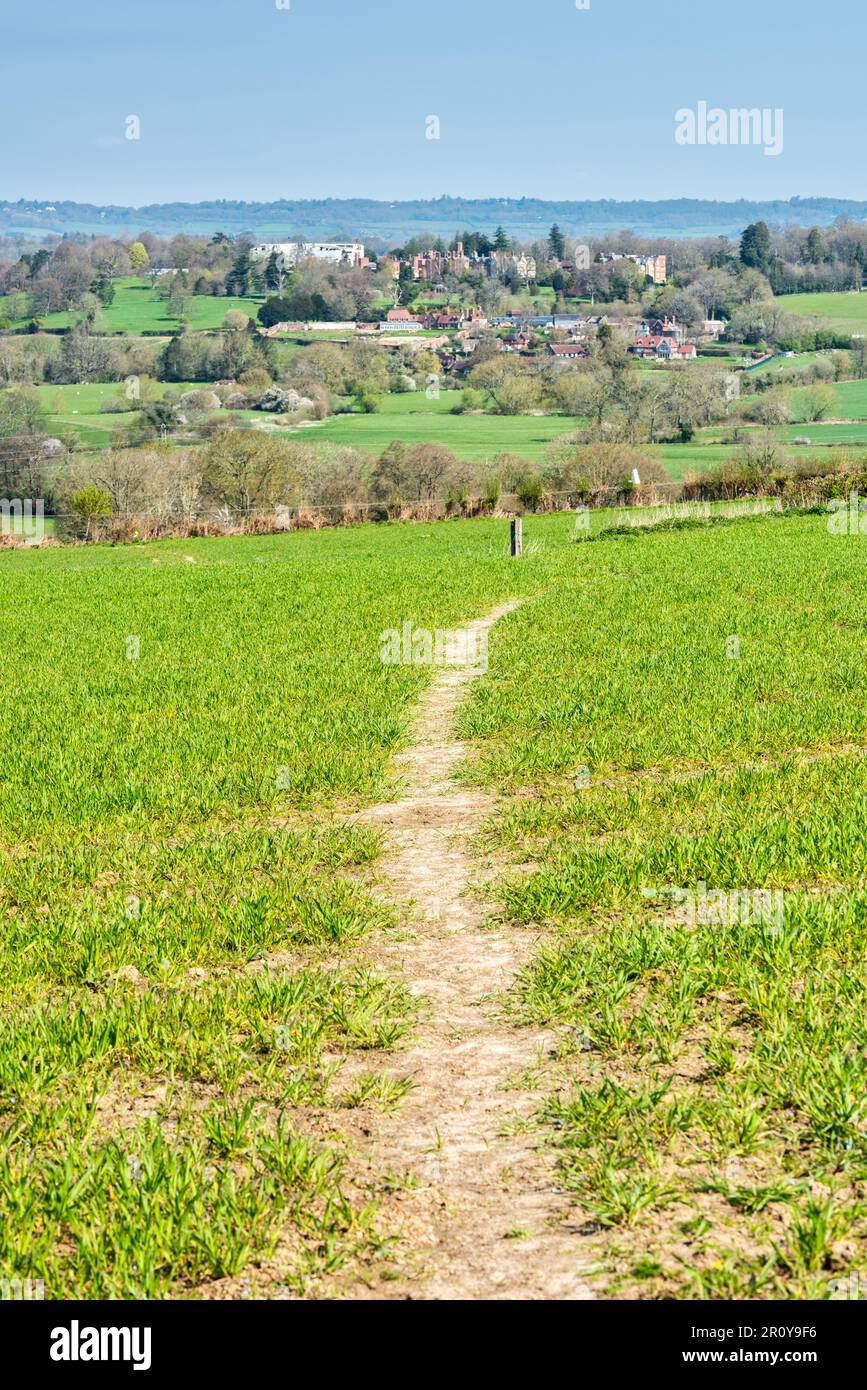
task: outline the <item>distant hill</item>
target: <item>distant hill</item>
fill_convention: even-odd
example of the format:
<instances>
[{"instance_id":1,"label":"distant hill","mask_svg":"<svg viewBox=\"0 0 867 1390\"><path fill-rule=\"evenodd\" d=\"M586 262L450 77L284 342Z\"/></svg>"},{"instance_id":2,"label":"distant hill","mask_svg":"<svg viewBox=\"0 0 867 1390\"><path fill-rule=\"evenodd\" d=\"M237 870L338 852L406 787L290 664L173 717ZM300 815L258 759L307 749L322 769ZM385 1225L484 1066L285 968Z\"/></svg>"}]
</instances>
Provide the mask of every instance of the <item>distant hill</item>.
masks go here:
<instances>
[{"instance_id":1,"label":"distant hill","mask_svg":"<svg viewBox=\"0 0 867 1390\"><path fill-rule=\"evenodd\" d=\"M263 239L302 235L310 239L363 239L374 247L396 245L423 231L447 237L462 229L493 231L501 223L510 235L526 242L544 235L555 221L570 236L597 236L629 228L639 235L673 238L709 235L738 236L747 224L762 219L770 225L828 225L840 216L859 221L867 219L867 202L821 197L762 202L749 201L719 202L700 200L555 202L535 199L461 199L444 196L438 199L388 203L366 199L285 200L263 203L218 200L209 202L154 204L140 208L51 201L0 203L0 236L81 233L99 235L131 235L145 230L164 237L177 234L210 235L221 230L232 236L244 233Z\"/></svg>"}]
</instances>

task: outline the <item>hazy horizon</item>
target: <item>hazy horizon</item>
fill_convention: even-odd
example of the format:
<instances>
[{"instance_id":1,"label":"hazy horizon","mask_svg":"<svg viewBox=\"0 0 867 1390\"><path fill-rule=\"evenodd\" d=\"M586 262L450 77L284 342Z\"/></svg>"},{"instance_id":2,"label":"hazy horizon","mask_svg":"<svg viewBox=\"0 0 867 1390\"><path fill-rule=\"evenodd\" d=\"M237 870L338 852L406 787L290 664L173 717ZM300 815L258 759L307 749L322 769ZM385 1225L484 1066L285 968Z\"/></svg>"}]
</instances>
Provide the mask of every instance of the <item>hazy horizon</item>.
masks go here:
<instances>
[{"instance_id":1,"label":"hazy horizon","mask_svg":"<svg viewBox=\"0 0 867 1390\"><path fill-rule=\"evenodd\" d=\"M385 201L478 196L479 185L498 191L487 196L552 200L787 199L821 182L867 196L867 177L854 172L849 135L860 117L861 15L853 0L830 0L820 14L804 0L770 0L761 8L736 0L721 9L675 0L589 0L590 9L578 9L574 0L543 0L530 11L516 0L488 0L470 9L454 0L441 0L434 15L418 9L398 13L382 0L358 8L337 0L290 0L194 3L183 6L152 0L145 17L104 0L91 0L72 11L59 0L47 0L37 9L15 8L5 22L6 64L0 114L15 137L5 149L2 191L6 197L135 206L178 201L371 198ZM677 144L676 114L705 102L711 108L781 112L779 149L771 156L757 144ZM134 116L139 138L127 139Z\"/></svg>"}]
</instances>

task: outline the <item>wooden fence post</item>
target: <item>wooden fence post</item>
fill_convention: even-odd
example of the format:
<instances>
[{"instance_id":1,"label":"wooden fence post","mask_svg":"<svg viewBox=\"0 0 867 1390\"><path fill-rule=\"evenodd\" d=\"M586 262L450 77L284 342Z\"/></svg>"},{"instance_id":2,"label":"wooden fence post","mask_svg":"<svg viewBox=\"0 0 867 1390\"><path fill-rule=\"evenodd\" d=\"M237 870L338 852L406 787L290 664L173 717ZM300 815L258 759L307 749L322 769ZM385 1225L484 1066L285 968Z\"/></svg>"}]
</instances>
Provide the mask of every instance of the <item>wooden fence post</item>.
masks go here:
<instances>
[{"instance_id":1,"label":"wooden fence post","mask_svg":"<svg viewBox=\"0 0 867 1390\"><path fill-rule=\"evenodd\" d=\"M523 548L522 527L522 518L514 518L511 523L511 542L510 551L512 557L521 557Z\"/></svg>"}]
</instances>

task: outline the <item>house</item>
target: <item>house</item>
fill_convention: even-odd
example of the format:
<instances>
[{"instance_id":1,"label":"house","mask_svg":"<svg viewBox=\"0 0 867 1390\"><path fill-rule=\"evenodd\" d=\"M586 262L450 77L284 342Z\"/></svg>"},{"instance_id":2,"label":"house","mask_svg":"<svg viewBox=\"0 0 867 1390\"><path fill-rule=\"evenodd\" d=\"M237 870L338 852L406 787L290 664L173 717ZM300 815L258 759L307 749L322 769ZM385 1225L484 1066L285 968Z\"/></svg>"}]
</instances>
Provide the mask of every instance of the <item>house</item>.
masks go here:
<instances>
[{"instance_id":1,"label":"house","mask_svg":"<svg viewBox=\"0 0 867 1390\"><path fill-rule=\"evenodd\" d=\"M440 271L439 256L434 252L426 252L418 254L410 256L409 265L413 281L435 282L440 279Z\"/></svg>"},{"instance_id":2,"label":"house","mask_svg":"<svg viewBox=\"0 0 867 1390\"><path fill-rule=\"evenodd\" d=\"M416 332L426 326L426 319L421 316L411 314L406 307L396 307L388 311L385 321L379 324L380 331L387 332L399 331L403 332L407 331Z\"/></svg>"},{"instance_id":3,"label":"house","mask_svg":"<svg viewBox=\"0 0 867 1390\"><path fill-rule=\"evenodd\" d=\"M549 343L549 352L558 359L567 359L582 358L587 355L586 348L582 343L575 341L565 343Z\"/></svg>"},{"instance_id":4,"label":"house","mask_svg":"<svg viewBox=\"0 0 867 1390\"><path fill-rule=\"evenodd\" d=\"M671 361L676 360L694 360L698 354L694 344L686 344L676 343L671 335L643 334L639 332L635 337L631 351L643 360Z\"/></svg>"},{"instance_id":5,"label":"house","mask_svg":"<svg viewBox=\"0 0 867 1390\"><path fill-rule=\"evenodd\" d=\"M502 340L504 350L508 352L521 352L530 348L532 341L531 334L525 331L505 336Z\"/></svg>"},{"instance_id":6,"label":"house","mask_svg":"<svg viewBox=\"0 0 867 1390\"><path fill-rule=\"evenodd\" d=\"M667 338L676 344L682 341L684 336L684 330L675 317L670 318L666 317L662 319L643 319L638 330L639 334Z\"/></svg>"},{"instance_id":7,"label":"house","mask_svg":"<svg viewBox=\"0 0 867 1390\"><path fill-rule=\"evenodd\" d=\"M430 329L453 330L461 327L463 320L461 315L454 311L433 311L426 315L424 321L425 327Z\"/></svg>"},{"instance_id":8,"label":"house","mask_svg":"<svg viewBox=\"0 0 867 1390\"><path fill-rule=\"evenodd\" d=\"M666 283L667 277L667 257L663 255L651 255L644 256L631 256L627 258L633 260L654 285L662 285Z\"/></svg>"},{"instance_id":9,"label":"house","mask_svg":"<svg viewBox=\"0 0 867 1390\"><path fill-rule=\"evenodd\" d=\"M657 355L657 349L662 340L660 336L647 333L640 333L635 336L631 350L634 354L643 360L655 359Z\"/></svg>"},{"instance_id":10,"label":"house","mask_svg":"<svg viewBox=\"0 0 867 1390\"><path fill-rule=\"evenodd\" d=\"M646 277L650 279L656 285L665 284L667 279L667 257L663 255L648 255L613 253L600 253L597 260L603 264L609 264L623 260L628 260L636 264Z\"/></svg>"}]
</instances>

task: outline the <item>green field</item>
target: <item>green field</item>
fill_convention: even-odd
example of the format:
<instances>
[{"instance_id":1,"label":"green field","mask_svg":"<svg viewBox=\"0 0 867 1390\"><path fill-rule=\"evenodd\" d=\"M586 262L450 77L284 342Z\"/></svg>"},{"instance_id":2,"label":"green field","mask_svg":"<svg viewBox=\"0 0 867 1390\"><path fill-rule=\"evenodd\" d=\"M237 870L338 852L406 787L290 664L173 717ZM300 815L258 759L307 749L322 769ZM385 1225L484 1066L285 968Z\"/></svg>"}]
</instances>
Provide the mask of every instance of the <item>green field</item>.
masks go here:
<instances>
[{"instance_id":1,"label":"green field","mask_svg":"<svg viewBox=\"0 0 867 1390\"><path fill-rule=\"evenodd\" d=\"M449 415L455 406L461 403L462 391L441 389L430 396L423 390L391 393L384 399L388 416L428 415Z\"/></svg>"},{"instance_id":2,"label":"green field","mask_svg":"<svg viewBox=\"0 0 867 1390\"><path fill-rule=\"evenodd\" d=\"M828 325L855 333L867 333L867 294L854 292L825 293L784 295L778 297L777 303L788 312L801 317L814 317L826 321Z\"/></svg>"},{"instance_id":3,"label":"green field","mask_svg":"<svg viewBox=\"0 0 867 1390\"><path fill-rule=\"evenodd\" d=\"M533 580L513 573L492 524L469 531L399 527L257 540L167 543L145 548L75 549L0 553L0 622L16 660L0 696L4 757L0 833L4 854L0 1003L0 1189L3 1193L0 1277L44 1279L47 1296L142 1297L189 1294L216 1279L252 1276L275 1249L285 1251L279 1284L297 1294L381 1248L370 1203L382 1178L373 1172L348 1196L339 1116L396 1104L408 1083L381 1077L381 1057L410 1027L415 1008L398 978L385 978L366 961L364 936L391 929L395 913L370 891L379 832L347 823L344 812L384 793L387 758L405 736L408 705L426 680L423 670L381 663L379 633L413 613L432 626L453 624ZM340 1062L354 1057L365 1065L344 1083Z\"/></svg>"},{"instance_id":4,"label":"green field","mask_svg":"<svg viewBox=\"0 0 867 1390\"><path fill-rule=\"evenodd\" d=\"M822 517L735 522L712 528L604 538L610 515L593 514L594 540L577 544L573 517L527 519L525 561L508 561L503 522L486 521L0 554L0 622L17 662L0 695L4 757L0 1085L0 1277L45 1279L47 1297L198 1296L218 1279L268 1297L323 1292L342 1271L389 1269L379 1201L408 1178L369 1170L363 1149L378 1110L396 1107L412 1083L400 1074L400 1048L417 1015L398 968L374 963L403 917L376 889L380 833L346 814L389 793L388 757L407 740L409 710L429 679L426 668L381 664L380 633L405 622L452 626L512 595L528 601L493 631L489 674L476 684L459 721L471 755L464 775L502 796L479 841L502 865L498 912L532 932L537 953L506 1006L517 1022L543 1023L557 1040L533 1078L543 1097L535 1122L588 1229L575 1259L592 1257L596 1292L676 1297L825 1297L845 1247L845 1269L865 1269L867 1018L865 999L867 805L864 605L867 589L861 546L830 535ZM781 891L780 921L683 921L670 911L669 888Z\"/></svg>"},{"instance_id":5,"label":"green field","mask_svg":"<svg viewBox=\"0 0 867 1390\"><path fill-rule=\"evenodd\" d=\"M760 370L759 375L785 376L791 373L802 370L826 358L827 354L820 352L809 352L805 353L796 353L792 357L778 356Z\"/></svg>"},{"instance_id":6,"label":"green field","mask_svg":"<svg viewBox=\"0 0 867 1390\"><path fill-rule=\"evenodd\" d=\"M74 435L82 446L90 448L103 448L111 444L117 431L123 431L140 419L140 412L102 413L100 409L103 401L116 398L124 392L124 384L115 382L75 385L41 386L36 388L40 403L46 414L46 427L50 435Z\"/></svg>"},{"instance_id":7,"label":"green field","mask_svg":"<svg viewBox=\"0 0 867 1390\"><path fill-rule=\"evenodd\" d=\"M51 538L55 532L54 517L44 516L40 519L31 512L28 516L21 516L10 513L8 518L4 517L0 526L0 535L10 535L16 537L24 536L27 540L37 543L46 537Z\"/></svg>"},{"instance_id":8,"label":"green field","mask_svg":"<svg viewBox=\"0 0 867 1390\"><path fill-rule=\"evenodd\" d=\"M805 423L780 427L775 430L775 434L782 440L806 439L812 444L820 445L863 444L867 443L867 421L851 423Z\"/></svg>"},{"instance_id":9,"label":"green field","mask_svg":"<svg viewBox=\"0 0 867 1390\"><path fill-rule=\"evenodd\" d=\"M546 450L553 440L576 429L582 422L559 416L452 415L452 408L462 398L459 391L444 391L432 399L422 391L385 395L382 410L369 416L357 411L332 417L321 424L300 428L283 426L280 417L252 410L232 411L232 421L285 432L311 443L347 444L376 456L395 439L408 443L433 442L448 448L460 459L483 463L503 453L512 453L538 465L545 461ZM48 433L74 434L83 448L109 447L141 418L138 412L103 413L101 404L123 393L123 383L95 383L82 385L42 386L35 389L46 412ZM806 437L815 445L867 444L867 382L845 382L833 386L839 398L839 414L853 418L850 424L801 423L778 427L775 432L783 443ZM688 472L703 473L737 453L736 445L717 443L720 426L703 429L690 444L641 445L642 450L661 461L672 480L682 481ZM198 388L207 389L208 383L156 384L155 396ZM799 393L794 392L791 405L797 414Z\"/></svg>"},{"instance_id":10,"label":"green field","mask_svg":"<svg viewBox=\"0 0 867 1390\"><path fill-rule=\"evenodd\" d=\"M125 383L108 383L88 383L80 385L44 385L36 388L40 404L46 413L46 427L49 434L75 435L82 447L97 448L111 446L118 432L122 434L142 419L139 411L103 412L101 408L103 402L125 396ZM197 388L201 383L155 383L153 390L153 399L159 399L168 391L175 393Z\"/></svg>"},{"instance_id":11,"label":"green field","mask_svg":"<svg viewBox=\"0 0 867 1390\"><path fill-rule=\"evenodd\" d=\"M450 415L450 399L459 400L459 393L443 392L438 400L428 401L423 392L388 396L382 410L373 414L352 413L329 418L320 425L300 431L306 439L352 446L377 456L395 439L409 444L433 442L449 449L459 458L473 462L483 462L503 453L514 453L537 463L543 460L547 446L552 440L577 428L579 422L563 416L503 416L483 414Z\"/></svg>"},{"instance_id":12,"label":"green field","mask_svg":"<svg viewBox=\"0 0 867 1390\"><path fill-rule=\"evenodd\" d=\"M655 457L662 463L672 480L682 481L687 473L694 472L700 474L730 458L737 453L736 446L710 443L693 442L688 444L667 444L648 446L641 446L642 450Z\"/></svg>"},{"instance_id":13,"label":"green field","mask_svg":"<svg viewBox=\"0 0 867 1390\"><path fill-rule=\"evenodd\" d=\"M115 282L116 289L114 302L100 311L97 323L97 331L104 334L125 334L136 336L146 332L170 335L179 327L179 319L168 314L166 300L159 297L149 281L125 276ZM188 327L198 331L220 329L228 312L233 308L255 319L265 296L245 297L190 296L187 301ZM45 314L40 320L46 329L68 328L76 317L66 312ZM13 328L23 325L27 319L13 320ZM0 314L3 313L4 298L0 295Z\"/></svg>"},{"instance_id":14,"label":"green field","mask_svg":"<svg viewBox=\"0 0 867 1390\"><path fill-rule=\"evenodd\" d=\"M855 380L829 384L837 397L838 404L833 414L841 420L867 420L867 379L859 381ZM790 401L791 407L796 419L805 420L804 406L809 394L809 388L793 391Z\"/></svg>"},{"instance_id":15,"label":"green field","mask_svg":"<svg viewBox=\"0 0 867 1390\"><path fill-rule=\"evenodd\" d=\"M496 636L493 677L476 687L460 727L476 748L474 780L500 789L504 797L480 847L516 866L493 890L507 919L547 936L513 1003L519 1019L556 1030L555 1059L539 1065L549 1093L538 1117L558 1156L560 1175L588 1224L600 1294L658 1298L827 1298L837 1276L867 1264L865 1101L867 1094L867 897L864 874L867 815L867 709L863 697L867 636L853 617L867 598L864 556L858 543L830 537L823 518L763 522L586 544L543 596L525 605Z\"/></svg>"}]
</instances>

